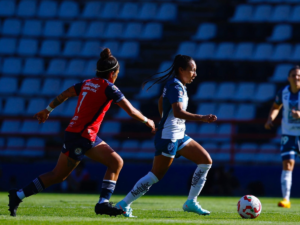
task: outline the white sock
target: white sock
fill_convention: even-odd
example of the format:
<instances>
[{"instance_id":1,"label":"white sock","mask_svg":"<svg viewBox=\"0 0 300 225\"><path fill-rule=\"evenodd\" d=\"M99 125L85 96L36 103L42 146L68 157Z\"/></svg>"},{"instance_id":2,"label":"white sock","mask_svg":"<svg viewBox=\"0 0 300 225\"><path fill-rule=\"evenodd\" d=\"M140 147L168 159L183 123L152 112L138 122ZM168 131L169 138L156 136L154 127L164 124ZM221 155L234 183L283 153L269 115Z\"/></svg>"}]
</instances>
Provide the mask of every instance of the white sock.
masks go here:
<instances>
[{"instance_id":1,"label":"white sock","mask_svg":"<svg viewBox=\"0 0 300 225\"><path fill-rule=\"evenodd\" d=\"M100 198L98 202L99 204L107 202L109 202L109 200L105 198Z\"/></svg>"},{"instance_id":2,"label":"white sock","mask_svg":"<svg viewBox=\"0 0 300 225\"><path fill-rule=\"evenodd\" d=\"M152 185L153 184L159 181L157 177L151 172L149 172L146 176L142 177L135 185L133 188L127 195L123 200L124 201L129 205L134 201L146 193Z\"/></svg>"},{"instance_id":3,"label":"white sock","mask_svg":"<svg viewBox=\"0 0 300 225\"><path fill-rule=\"evenodd\" d=\"M281 179L281 184L282 194L283 198L287 199L289 202L290 198L290 192L292 184L292 171L283 170L282 172Z\"/></svg>"},{"instance_id":4,"label":"white sock","mask_svg":"<svg viewBox=\"0 0 300 225\"><path fill-rule=\"evenodd\" d=\"M191 187L188 197L188 200L192 200L196 201L199 194L204 186L208 172L212 165L210 164L199 164L197 167L197 168L194 173L192 180Z\"/></svg>"},{"instance_id":5,"label":"white sock","mask_svg":"<svg viewBox=\"0 0 300 225\"><path fill-rule=\"evenodd\" d=\"M25 195L22 189L21 189L15 193L17 194L17 195L20 199L21 200L25 198Z\"/></svg>"}]
</instances>

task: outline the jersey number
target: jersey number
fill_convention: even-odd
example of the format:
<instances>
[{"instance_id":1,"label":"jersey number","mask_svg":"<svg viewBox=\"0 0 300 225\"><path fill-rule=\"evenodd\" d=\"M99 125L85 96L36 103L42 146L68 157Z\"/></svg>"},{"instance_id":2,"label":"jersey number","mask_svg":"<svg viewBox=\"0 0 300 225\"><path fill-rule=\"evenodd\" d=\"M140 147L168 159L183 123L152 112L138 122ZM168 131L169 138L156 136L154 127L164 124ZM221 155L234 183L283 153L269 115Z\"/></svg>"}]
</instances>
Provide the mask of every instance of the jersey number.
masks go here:
<instances>
[{"instance_id":1,"label":"jersey number","mask_svg":"<svg viewBox=\"0 0 300 225\"><path fill-rule=\"evenodd\" d=\"M82 94L83 96L78 107L78 111L76 112L79 112L81 105L83 101L87 94L87 92L83 92Z\"/></svg>"}]
</instances>

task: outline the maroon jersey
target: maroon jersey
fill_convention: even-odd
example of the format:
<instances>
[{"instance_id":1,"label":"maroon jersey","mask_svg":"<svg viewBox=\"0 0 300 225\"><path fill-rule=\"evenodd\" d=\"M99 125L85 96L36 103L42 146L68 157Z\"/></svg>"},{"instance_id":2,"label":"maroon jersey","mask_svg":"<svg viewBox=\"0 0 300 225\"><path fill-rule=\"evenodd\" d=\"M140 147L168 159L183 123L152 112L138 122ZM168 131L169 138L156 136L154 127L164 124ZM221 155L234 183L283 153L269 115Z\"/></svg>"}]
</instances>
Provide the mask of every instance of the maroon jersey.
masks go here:
<instances>
[{"instance_id":1,"label":"maroon jersey","mask_svg":"<svg viewBox=\"0 0 300 225\"><path fill-rule=\"evenodd\" d=\"M76 133L80 133L82 137L84 137L94 142L105 114L110 107L112 100L116 103L120 101L125 97L117 87L112 83L105 79L99 78L93 78L74 85L74 87L76 92L79 97L73 118L66 129L66 131Z\"/></svg>"}]
</instances>

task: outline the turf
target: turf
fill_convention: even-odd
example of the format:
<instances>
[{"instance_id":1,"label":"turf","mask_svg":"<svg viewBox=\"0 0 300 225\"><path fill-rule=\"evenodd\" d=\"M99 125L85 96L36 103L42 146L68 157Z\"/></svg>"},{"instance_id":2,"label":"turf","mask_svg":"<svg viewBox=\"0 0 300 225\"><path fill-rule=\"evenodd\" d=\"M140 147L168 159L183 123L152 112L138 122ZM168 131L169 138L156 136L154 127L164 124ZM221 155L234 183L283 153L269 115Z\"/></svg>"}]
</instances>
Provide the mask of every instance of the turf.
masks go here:
<instances>
[{"instance_id":1,"label":"turf","mask_svg":"<svg viewBox=\"0 0 300 225\"><path fill-rule=\"evenodd\" d=\"M237 225L242 224L300 224L300 199L292 199L292 205L291 209L285 209L277 207L277 202L281 199L277 198L260 198L262 205L262 214L257 218L253 220L240 218L236 210L236 205L239 198L231 197L199 197L200 204L206 209L211 211L211 216L201 216L191 213L183 212L182 205L187 198L183 196L144 196L132 204L133 213L138 218L126 218L122 216L114 217L95 215L94 211L94 207L99 195L58 194L40 194L24 200L19 207L17 217L10 217L7 206L8 202L7 193L0 193L0 225L10 224L25 225L62 224L78 224L82 225L89 224L103 224L107 225L114 224L133 224L137 225L150 224L154 225L165 224L233 224ZM114 195L111 200L114 202L121 200L123 196Z\"/></svg>"}]
</instances>

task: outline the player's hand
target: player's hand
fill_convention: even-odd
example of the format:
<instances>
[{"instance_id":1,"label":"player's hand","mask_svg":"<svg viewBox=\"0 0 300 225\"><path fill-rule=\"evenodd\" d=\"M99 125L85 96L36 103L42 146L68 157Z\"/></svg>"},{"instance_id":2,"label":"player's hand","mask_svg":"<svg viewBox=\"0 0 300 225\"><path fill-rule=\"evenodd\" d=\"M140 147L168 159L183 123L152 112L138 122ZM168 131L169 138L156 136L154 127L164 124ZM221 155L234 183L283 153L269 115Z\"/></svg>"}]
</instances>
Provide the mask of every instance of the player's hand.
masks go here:
<instances>
[{"instance_id":1,"label":"player's hand","mask_svg":"<svg viewBox=\"0 0 300 225\"><path fill-rule=\"evenodd\" d=\"M300 117L300 111L297 111L293 109L294 110L291 110L292 117L295 119L299 119Z\"/></svg>"},{"instance_id":2,"label":"player's hand","mask_svg":"<svg viewBox=\"0 0 300 225\"><path fill-rule=\"evenodd\" d=\"M48 119L50 112L46 109L43 110L34 115L34 119L35 117L39 122L40 123L38 124L43 123Z\"/></svg>"},{"instance_id":3,"label":"player's hand","mask_svg":"<svg viewBox=\"0 0 300 225\"><path fill-rule=\"evenodd\" d=\"M268 119L267 122L266 122L264 127L266 127L264 128L268 130L272 129L273 125L273 121L270 119Z\"/></svg>"},{"instance_id":4,"label":"player's hand","mask_svg":"<svg viewBox=\"0 0 300 225\"><path fill-rule=\"evenodd\" d=\"M152 129L151 132L151 133L155 133L156 132L155 127L154 121L148 118L148 121L144 124L146 124L146 126L150 127Z\"/></svg>"},{"instance_id":5,"label":"player's hand","mask_svg":"<svg viewBox=\"0 0 300 225\"><path fill-rule=\"evenodd\" d=\"M217 116L216 115L208 114L210 115L206 115L202 116L202 117L201 121L203 122L212 123L210 122L215 122L217 120Z\"/></svg>"}]
</instances>

